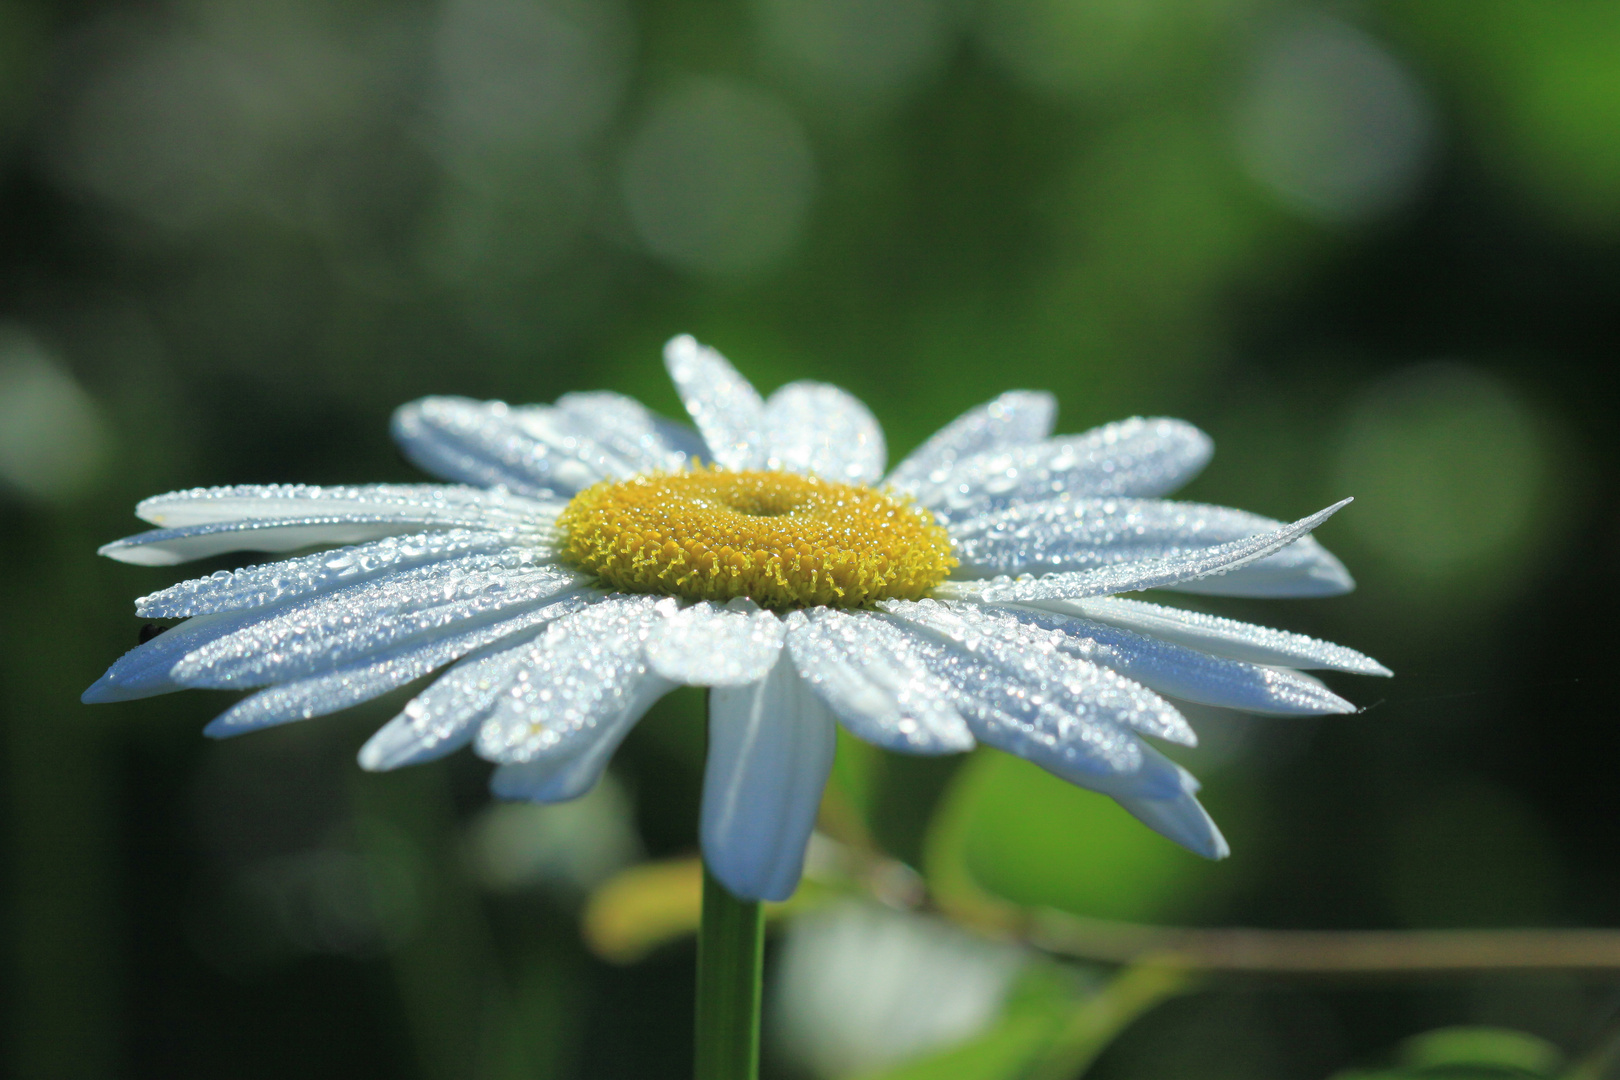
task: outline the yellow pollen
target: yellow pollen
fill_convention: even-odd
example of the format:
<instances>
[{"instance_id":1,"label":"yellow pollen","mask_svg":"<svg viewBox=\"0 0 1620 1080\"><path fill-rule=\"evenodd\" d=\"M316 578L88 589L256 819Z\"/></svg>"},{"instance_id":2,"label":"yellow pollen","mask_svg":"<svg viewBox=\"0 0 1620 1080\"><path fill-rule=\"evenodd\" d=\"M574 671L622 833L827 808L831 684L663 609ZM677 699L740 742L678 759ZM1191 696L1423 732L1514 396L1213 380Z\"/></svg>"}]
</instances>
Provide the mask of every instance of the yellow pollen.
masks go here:
<instances>
[{"instance_id":1,"label":"yellow pollen","mask_svg":"<svg viewBox=\"0 0 1620 1080\"><path fill-rule=\"evenodd\" d=\"M917 599L939 584L956 564L946 532L924 508L869 488L776 471L728 471L701 467L690 472L641 475L628 480L602 482L577 494L557 519L563 559L619 590L713 600L748 597L763 607L780 609L819 605L855 607L890 598Z\"/></svg>"}]
</instances>

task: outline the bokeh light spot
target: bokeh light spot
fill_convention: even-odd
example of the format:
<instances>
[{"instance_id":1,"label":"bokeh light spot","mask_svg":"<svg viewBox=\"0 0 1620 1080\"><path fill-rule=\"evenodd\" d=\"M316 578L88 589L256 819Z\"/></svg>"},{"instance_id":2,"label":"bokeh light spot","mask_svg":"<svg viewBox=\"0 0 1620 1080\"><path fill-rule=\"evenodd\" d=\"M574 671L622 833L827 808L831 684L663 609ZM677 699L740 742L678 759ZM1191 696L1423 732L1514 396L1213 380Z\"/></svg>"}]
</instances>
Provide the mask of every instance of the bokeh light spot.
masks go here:
<instances>
[{"instance_id":1,"label":"bokeh light spot","mask_svg":"<svg viewBox=\"0 0 1620 1080\"><path fill-rule=\"evenodd\" d=\"M1456 363L1433 363L1410 369L1365 388L1352 410L1338 454L1338 487L1357 496L1357 513L1345 517L1361 542L1399 571L1417 579L1443 580L1491 568L1497 578L1519 560L1545 518L1551 467L1548 451L1531 412L1508 387L1482 371Z\"/></svg>"},{"instance_id":2,"label":"bokeh light spot","mask_svg":"<svg viewBox=\"0 0 1620 1080\"><path fill-rule=\"evenodd\" d=\"M1240 101L1236 117L1239 155L1247 172L1291 208L1308 216L1334 221L1352 221L1372 216L1397 206L1412 194L1430 157L1434 135L1433 111L1420 85L1376 40L1348 24L1320 16L1292 20L1266 40Z\"/></svg>"},{"instance_id":3,"label":"bokeh light spot","mask_svg":"<svg viewBox=\"0 0 1620 1080\"><path fill-rule=\"evenodd\" d=\"M703 80L686 83L654 103L634 132L622 158L621 178L624 197L637 235L654 254L682 268L708 274L735 274L763 269L786 255L798 240L809 210L815 181L812 152L803 128L787 108L762 91L734 81Z\"/></svg>"}]
</instances>

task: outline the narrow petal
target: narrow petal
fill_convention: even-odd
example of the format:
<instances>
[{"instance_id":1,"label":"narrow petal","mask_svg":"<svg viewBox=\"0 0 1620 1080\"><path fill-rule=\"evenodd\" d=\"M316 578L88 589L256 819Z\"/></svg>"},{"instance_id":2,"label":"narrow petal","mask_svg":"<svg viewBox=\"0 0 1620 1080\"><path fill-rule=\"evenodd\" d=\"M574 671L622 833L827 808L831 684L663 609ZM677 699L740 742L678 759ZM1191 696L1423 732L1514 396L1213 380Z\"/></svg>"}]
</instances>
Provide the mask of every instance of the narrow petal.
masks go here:
<instances>
[{"instance_id":1,"label":"narrow petal","mask_svg":"<svg viewBox=\"0 0 1620 1080\"><path fill-rule=\"evenodd\" d=\"M493 710L500 695L508 689L528 662L529 650L541 632L522 634L469 654L415 698L368 740L359 753L359 765L369 771L382 771L441 757L471 742L479 722ZM595 598L583 595L582 603L594 602Z\"/></svg>"},{"instance_id":2,"label":"narrow petal","mask_svg":"<svg viewBox=\"0 0 1620 1080\"><path fill-rule=\"evenodd\" d=\"M145 698L175 691L185 687L172 676L173 669L193 649L231 633L257 620L259 616L252 612L225 612L191 618L126 652L82 695L81 701L88 704L107 703Z\"/></svg>"},{"instance_id":3,"label":"narrow petal","mask_svg":"<svg viewBox=\"0 0 1620 1080\"><path fill-rule=\"evenodd\" d=\"M1165 587L1175 591L1198 594L1261 598L1312 598L1345 595L1355 589L1355 581L1341 561L1311 537L1305 537L1275 554L1223 574L1190 580Z\"/></svg>"},{"instance_id":4,"label":"narrow petal","mask_svg":"<svg viewBox=\"0 0 1620 1080\"><path fill-rule=\"evenodd\" d=\"M1061 496L1159 496L1180 486L1201 470L1212 454L1212 443L1204 433L1180 420L1133 418L1080 434L974 455L951 467L940 482L918 487L913 493L920 502L952 518L981 513L1027 500L1041 500Z\"/></svg>"},{"instance_id":5,"label":"narrow petal","mask_svg":"<svg viewBox=\"0 0 1620 1080\"><path fill-rule=\"evenodd\" d=\"M871 485L881 479L886 461L886 450L881 427L863 403L843 389L827 384L805 381L788 384L771 395L764 405L763 423L769 449L768 468L815 475L845 483Z\"/></svg>"},{"instance_id":6,"label":"narrow petal","mask_svg":"<svg viewBox=\"0 0 1620 1080\"><path fill-rule=\"evenodd\" d=\"M726 468L735 470L764 468L768 451L765 438L764 405L757 391L716 350L699 344L690 335L681 335L668 341L663 352L666 366L678 393L706 443L712 461Z\"/></svg>"},{"instance_id":7,"label":"narrow petal","mask_svg":"<svg viewBox=\"0 0 1620 1080\"><path fill-rule=\"evenodd\" d=\"M397 573L386 578L296 602L194 648L172 670L173 679L185 686L236 689L289 681L344 667L392 648L498 622L583 587L587 580L573 571L550 565L525 564L521 553L510 556L470 556Z\"/></svg>"},{"instance_id":8,"label":"narrow petal","mask_svg":"<svg viewBox=\"0 0 1620 1080\"><path fill-rule=\"evenodd\" d=\"M101 546L97 553L131 565L168 566L236 551L280 553L318 546L355 544L419 531L419 524L389 521L319 518L295 520L250 520L152 530Z\"/></svg>"},{"instance_id":9,"label":"narrow petal","mask_svg":"<svg viewBox=\"0 0 1620 1080\"><path fill-rule=\"evenodd\" d=\"M785 654L766 678L747 686L718 688L711 692L709 746L704 783L700 833L705 862L726 888L741 899L781 901L792 894L801 875L805 851L835 753L834 717L804 685Z\"/></svg>"},{"instance_id":10,"label":"narrow petal","mask_svg":"<svg viewBox=\"0 0 1620 1080\"><path fill-rule=\"evenodd\" d=\"M690 428L657 415L630 397L607 391L566 394L555 403L557 412L568 419L571 430L588 436L632 466L635 472L681 470L706 452L702 439Z\"/></svg>"},{"instance_id":11,"label":"narrow petal","mask_svg":"<svg viewBox=\"0 0 1620 1080\"><path fill-rule=\"evenodd\" d=\"M1172 796L1161 798L1125 793L1113 795L1120 805L1144 824L1176 843L1205 858L1216 860L1226 858L1230 852L1229 846L1211 817L1195 797L1200 786L1191 774L1179 766L1172 766L1178 774L1181 786Z\"/></svg>"},{"instance_id":12,"label":"narrow petal","mask_svg":"<svg viewBox=\"0 0 1620 1080\"><path fill-rule=\"evenodd\" d=\"M561 505L474 487L446 484L329 486L289 484L197 488L150 497L137 504L136 515L165 529L227 522L317 519L402 522L435 527L491 528L526 525L543 518L546 522L554 518Z\"/></svg>"},{"instance_id":13,"label":"narrow petal","mask_svg":"<svg viewBox=\"0 0 1620 1080\"><path fill-rule=\"evenodd\" d=\"M517 530L526 534L549 527L562 506L500 493L446 485L335 487L296 485L263 485L188 490L147 499L137 506L137 515L164 526L102 547L99 553L125 562L146 565L168 565L233 551L250 550L279 552L319 545L352 544L386 537L421 533L425 529Z\"/></svg>"},{"instance_id":14,"label":"narrow petal","mask_svg":"<svg viewBox=\"0 0 1620 1080\"><path fill-rule=\"evenodd\" d=\"M1158 500L1067 498L1018 504L952 523L953 550L960 563L953 576L962 578L1066 572L1151 559L1161 559L1276 530L1282 522L1226 507ZM1241 595L1332 595L1354 588L1344 566L1308 536L1268 557L1221 577L1183 584L1190 591L1213 591Z\"/></svg>"},{"instance_id":15,"label":"narrow petal","mask_svg":"<svg viewBox=\"0 0 1620 1080\"><path fill-rule=\"evenodd\" d=\"M655 623L647 638L644 651L652 669L664 678L681 685L718 687L742 685L763 679L775 664L784 639L785 628L778 616L746 603L727 606L703 601Z\"/></svg>"},{"instance_id":16,"label":"narrow petal","mask_svg":"<svg viewBox=\"0 0 1620 1080\"><path fill-rule=\"evenodd\" d=\"M1095 597L1077 600L1048 600L1036 602L1034 606L1107 624L1208 653L1254 664L1292 668L1336 670L1360 674L1387 676L1393 674L1384 665L1352 649L1299 634L1206 614L1116 597Z\"/></svg>"},{"instance_id":17,"label":"narrow petal","mask_svg":"<svg viewBox=\"0 0 1620 1080\"><path fill-rule=\"evenodd\" d=\"M1197 745L1196 733L1172 705L1131 679L1080 655L1073 641L1062 632L1037 624L1033 618L1023 621L1008 612L973 604L888 602L884 608L998 665L1004 673L1001 680L1036 706L1055 709L1066 716L1058 723L1086 735L1078 745L1100 754L1099 763L1113 771L1129 771L1136 756L1125 728L1186 745ZM1122 770L1107 756L1121 749L1126 753Z\"/></svg>"},{"instance_id":18,"label":"narrow petal","mask_svg":"<svg viewBox=\"0 0 1620 1080\"><path fill-rule=\"evenodd\" d=\"M987 609L988 614L1061 632L1060 646L1072 655L1109 668L1160 693L1197 703L1282 715L1320 715L1355 712L1355 707L1314 679L1295 672L1218 657L1114 627L1045 610L1030 608L1021 610Z\"/></svg>"},{"instance_id":19,"label":"narrow petal","mask_svg":"<svg viewBox=\"0 0 1620 1080\"><path fill-rule=\"evenodd\" d=\"M1347 499L1273 532L1168 557L1019 580L996 579L986 582L949 582L935 590L935 595L947 598L977 598L990 602L1083 598L1178 585L1192 580L1227 573L1273 554L1304 536L1352 500Z\"/></svg>"},{"instance_id":20,"label":"narrow petal","mask_svg":"<svg viewBox=\"0 0 1620 1080\"><path fill-rule=\"evenodd\" d=\"M814 618L790 619L787 644L799 674L851 733L868 742L903 753L942 754L970 750L975 742L967 724L952 704L953 691L947 682L932 672L911 638L888 620L866 613L821 609Z\"/></svg>"},{"instance_id":21,"label":"narrow petal","mask_svg":"<svg viewBox=\"0 0 1620 1080\"><path fill-rule=\"evenodd\" d=\"M1056 413L1056 399L1047 392L1009 391L994 400L971 409L937 432L905 459L889 476L886 484L895 490L912 494L944 484L957 463L973 456L1006 447L1040 442L1050 435Z\"/></svg>"},{"instance_id":22,"label":"narrow petal","mask_svg":"<svg viewBox=\"0 0 1620 1080\"><path fill-rule=\"evenodd\" d=\"M950 615L915 610L899 624L913 637L932 670L953 686L954 704L978 740L1025 758L1072 782L1093 787L1102 782L1131 783L1134 790L1163 794L1173 790L1173 776L1145 773L1144 746L1126 724L1138 724L1167 731L1187 727L1174 708L1151 692L1110 671L1066 657L1056 664L1049 661L1057 649L1010 645L1005 640L951 624Z\"/></svg>"},{"instance_id":23,"label":"narrow petal","mask_svg":"<svg viewBox=\"0 0 1620 1080\"><path fill-rule=\"evenodd\" d=\"M515 546L513 532L455 529L444 532L412 534L231 571L220 571L208 577L185 581L136 600L136 614L146 618L177 618L222 611L260 609L376 579L392 573L471 554L492 555Z\"/></svg>"},{"instance_id":24,"label":"narrow petal","mask_svg":"<svg viewBox=\"0 0 1620 1080\"><path fill-rule=\"evenodd\" d=\"M511 682L503 688L477 734L475 749L480 756L498 763L520 763L571 755L635 722L673 684L651 671L643 657L643 646L652 628L673 604L650 596L613 596L600 603L551 624L543 635L521 649Z\"/></svg>"},{"instance_id":25,"label":"narrow petal","mask_svg":"<svg viewBox=\"0 0 1620 1080\"><path fill-rule=\"evenodd\" d=\"M567 496L611 475L598 447L583 443L575 453L560 452L536 433L538 416L533 412L513 408L500 401L484 402L455 397L428 397L402 406L393 414L393 436L405 456L427 472L452 480L481 487L503 487L519 494L547 497Z\"/></svg>"},{"instance_id":26,"label":"narrow petal","mask_svg":"<svg viewBox=\"0 0 1620 1080\"><path fill-rule=\"evenodd\" d=\"M591 737L571 752L544 755L528 762L509 762L498 765L491 777L490 790L498 798L545 803L563 802L579 797L590 791L600 779L614 752L651 702L635 710L628 710L595 730Z\"/></svg>"},{"instance_id":27,"label":"narrow petal","mask_svg":"<svg viewBox=\"0 0 1620 1080\"><path fill-rule=\"evenodd\" d=\"M583 598L572 597L508 620L412 646L391 650L370 660L316 676L274 686L248 697L220 715L204 729L204 734L219 739L270 726L327 715L380 696L480 648L510 638L584 606Z\"/></svg>"}]
</instances>

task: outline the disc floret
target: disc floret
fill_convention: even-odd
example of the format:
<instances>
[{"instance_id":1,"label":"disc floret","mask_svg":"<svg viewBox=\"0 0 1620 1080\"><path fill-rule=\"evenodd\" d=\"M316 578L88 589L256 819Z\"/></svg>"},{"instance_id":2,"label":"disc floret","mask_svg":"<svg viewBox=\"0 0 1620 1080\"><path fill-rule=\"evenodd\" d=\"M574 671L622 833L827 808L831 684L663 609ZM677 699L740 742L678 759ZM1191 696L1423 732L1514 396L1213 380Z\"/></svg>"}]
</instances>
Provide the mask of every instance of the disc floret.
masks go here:
<instances>
[{"instance_id":1,"label":"disc floret","mask_svg":"<svg viewBox=\"0 0 1620 1080\"><path fill-rule=\"evenodd\" d=\"M786 472L698 467L686 472L643 474L627 480L604 481L577 494L557 520L563 558L620 591L668 594L698 600L752 599L763 607L781 609L821 605L857 608L890 598L917 599L942 582L956 564L947 533L926 509L876 489Z\"/></svg>"}]
</instances>

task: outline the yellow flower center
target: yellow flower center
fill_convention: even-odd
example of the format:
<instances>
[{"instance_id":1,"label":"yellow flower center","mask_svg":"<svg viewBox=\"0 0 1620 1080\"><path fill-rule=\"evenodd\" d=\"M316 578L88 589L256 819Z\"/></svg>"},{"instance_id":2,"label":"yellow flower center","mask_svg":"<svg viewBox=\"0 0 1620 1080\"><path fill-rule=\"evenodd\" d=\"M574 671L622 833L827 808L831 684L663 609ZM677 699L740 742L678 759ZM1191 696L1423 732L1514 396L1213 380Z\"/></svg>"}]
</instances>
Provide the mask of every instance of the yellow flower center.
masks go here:
<instances>
[{"instance_id":1,"label":"yellow flower center","mask_svg":"<svg viewBox=\"0 0 1620 1080\"><path fill-rule=\"evenodd\" d=\"M955 564L947 534L925 509L870 488L778 471L727 471L700 467L693 471L602 482L577 494L558 518L562 558L619 590L714 600L748 597L764 607L781 609L816 605L859 606L890 598L918 599L943 580Z\"/></svg>"}]
</instances>

